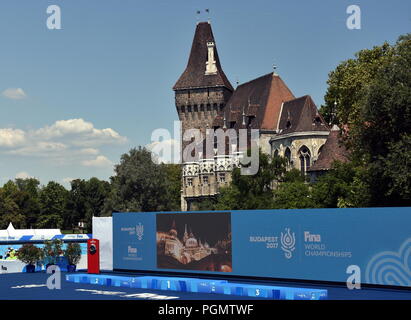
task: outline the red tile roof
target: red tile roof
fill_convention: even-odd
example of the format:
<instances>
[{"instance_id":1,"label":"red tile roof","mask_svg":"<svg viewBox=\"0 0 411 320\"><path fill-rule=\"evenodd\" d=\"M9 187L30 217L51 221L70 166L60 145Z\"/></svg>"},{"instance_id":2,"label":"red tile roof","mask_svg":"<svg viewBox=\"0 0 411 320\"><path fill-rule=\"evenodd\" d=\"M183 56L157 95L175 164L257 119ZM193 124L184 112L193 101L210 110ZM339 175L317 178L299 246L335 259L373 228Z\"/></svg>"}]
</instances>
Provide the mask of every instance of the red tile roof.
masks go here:
<instances>
[{"instance_id":1,"label":"red tile roof","mask_svg":"<svg viewBox=\"0 0 411 320\"><path fill-rule=\"evenodd\" d=\"M238 86L227 103L225 110L220 113L217 121L215 121L214 126L219 126L225 113L227 121L227 127L230 122L235 121L235 129L246 128L243 124L243 113L247 116L246 123L248 122L248 117L253 117L250 128L254 129L269 130L276 130L277 125L282 103L295 98L290 90L279 76L272 73L270 73Z\"/></svg>"},{"instance_id":2,"label":"red tile roof","mask_svg":"<svg viewBox=\"0 0 411 320\"><path fill-rule=\"evenodd\" d=\"M330 132L328 137L316 162L308 171L319 171L328 170L332 168L332 163L335 161L339 161L344 163L349 161L348 157L349 153L345 147L340 140L340 129L335 125Z\"/></svg>"}]
</instances>

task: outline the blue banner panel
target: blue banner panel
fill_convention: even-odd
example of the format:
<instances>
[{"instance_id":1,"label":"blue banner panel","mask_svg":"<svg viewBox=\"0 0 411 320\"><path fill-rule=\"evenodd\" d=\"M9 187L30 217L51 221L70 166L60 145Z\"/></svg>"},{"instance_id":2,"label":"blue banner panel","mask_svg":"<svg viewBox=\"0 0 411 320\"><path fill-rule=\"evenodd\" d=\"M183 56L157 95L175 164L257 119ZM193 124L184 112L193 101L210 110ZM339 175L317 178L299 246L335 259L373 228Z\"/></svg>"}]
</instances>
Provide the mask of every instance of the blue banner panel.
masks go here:
<instances>
[{"instance_id":1,"label":"blue banner panel","mask_svg":"<svg viewBox=\"0 0 411 320\"><path fill-rule=\"evenodd\" d=\"M113 231L114 269L156 271L175 271L257 277L346 282L354 270L354 274L362 283L411 287L411 208L362 208L356 209L259 210L222 212L146 213L113 213Z\"/></svg>"}]
</instances>

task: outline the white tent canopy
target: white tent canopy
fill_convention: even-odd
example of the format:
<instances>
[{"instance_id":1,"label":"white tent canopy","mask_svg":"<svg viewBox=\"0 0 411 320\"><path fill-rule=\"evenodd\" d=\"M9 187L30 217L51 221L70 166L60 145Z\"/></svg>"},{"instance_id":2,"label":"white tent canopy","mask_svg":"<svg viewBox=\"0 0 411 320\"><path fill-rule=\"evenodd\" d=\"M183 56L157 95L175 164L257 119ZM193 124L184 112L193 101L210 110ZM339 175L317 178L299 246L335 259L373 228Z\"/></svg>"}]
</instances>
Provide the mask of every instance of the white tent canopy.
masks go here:
<instances>
[{"instance_id":1,"label":"white tent canopy","mask_svg":"<svg viewBox=\"0 0 411 320\"><path fill-rule=\"evenodd\" d=\"M62 234L60 229L15 229L11 222L6 230L0 230L0 237L16 237L31 236L29 235L35 236L39 236L52 237L56 235L60 235Z\"/></svg>"}]
</instances>

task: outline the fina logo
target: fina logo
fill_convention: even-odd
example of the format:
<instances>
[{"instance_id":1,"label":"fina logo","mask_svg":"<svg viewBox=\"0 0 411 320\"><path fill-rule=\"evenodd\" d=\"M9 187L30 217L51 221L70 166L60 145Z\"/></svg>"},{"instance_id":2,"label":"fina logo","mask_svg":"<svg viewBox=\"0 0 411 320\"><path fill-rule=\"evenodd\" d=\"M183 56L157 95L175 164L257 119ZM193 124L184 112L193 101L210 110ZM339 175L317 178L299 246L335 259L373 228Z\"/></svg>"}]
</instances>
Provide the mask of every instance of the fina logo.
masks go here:
<instances>
[{"instance_id":1,"label":"fina logo","mask_svg":"<svg viewBox=\"0 0 411 320\"><path fill-rule=\"evenodd\" d=\"M281 232L281 248L284 252L285 256L288 260L292 258L292 253L295 249L296 240L295 236L295 232L291 233L290 228L285 228L285 233Z\"/></svg>"},{"instance_id":2,"label":"fina logo","mask_svg":"<svg viewBox=\"0 0 411 320\"><path fill-rule=\"evenodd\" d=\"M144 227L140 222L136 227L136 233L138 240L142 240L143 239L144 231Z\"/></svg>"}]
</instances>

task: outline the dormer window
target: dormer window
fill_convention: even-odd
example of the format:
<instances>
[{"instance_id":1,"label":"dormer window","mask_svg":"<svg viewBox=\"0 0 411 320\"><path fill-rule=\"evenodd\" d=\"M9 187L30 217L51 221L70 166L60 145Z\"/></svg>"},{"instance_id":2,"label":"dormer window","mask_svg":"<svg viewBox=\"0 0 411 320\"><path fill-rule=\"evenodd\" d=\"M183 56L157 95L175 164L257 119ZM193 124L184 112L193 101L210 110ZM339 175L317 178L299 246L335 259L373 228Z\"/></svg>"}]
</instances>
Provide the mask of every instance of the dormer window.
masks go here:
<instances>
[{"instance_id":1,"label":"dormer window","mask_svg":"<svg viewBox=\"0 0 411 320\"><path fill-rule=\"evenodd\" d=\"M316 125L320 125L322 123L321 120L320 116L318 114L314 119L313 124Z\"/></svg>"},{"instance_id":2,"label":"dormer window","mask_svg":"<svg viewBox=\"0 0 411 320\"><path fill-rule=\"evenodd\" d=\"M207 50L208 48L207 57L206 68L205 75L215 75L217 72L217 68L215 59L214 55L214 51L215 43L211 41L210 41L208 42L207 43Z\"/></svg>"}]
</instances>

